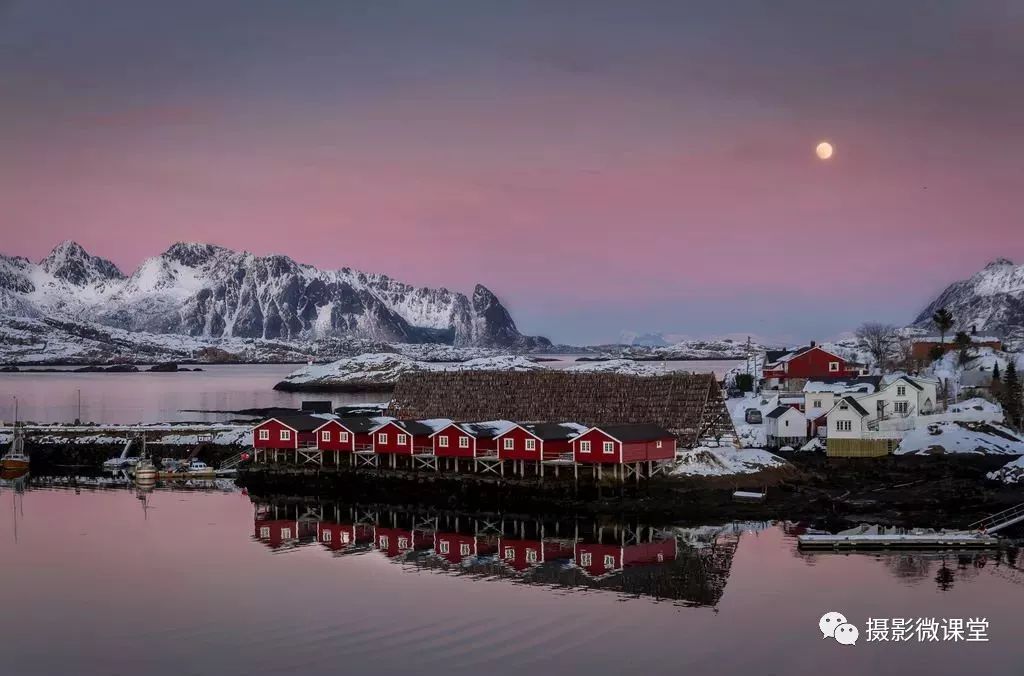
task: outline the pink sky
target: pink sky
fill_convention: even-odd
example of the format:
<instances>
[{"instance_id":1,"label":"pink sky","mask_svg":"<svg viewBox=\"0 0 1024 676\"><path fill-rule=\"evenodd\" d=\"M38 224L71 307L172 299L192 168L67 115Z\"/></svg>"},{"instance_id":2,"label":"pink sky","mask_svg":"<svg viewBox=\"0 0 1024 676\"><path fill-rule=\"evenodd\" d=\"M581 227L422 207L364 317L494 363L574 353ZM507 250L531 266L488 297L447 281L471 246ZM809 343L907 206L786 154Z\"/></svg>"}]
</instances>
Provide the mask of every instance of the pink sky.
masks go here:
<instances>
[{"instance_id":1,"label":"pink sky","mask_svg":"<svg viewBox=\"0 0 1024 676\"><path fill-rule=\"evenodd\" d=\"M441 22L412 29L364 17L345 44L306 16L252 18L285 27L272 48L260 49L228 30L220 47L212 26L200 26L177 51L160 35L145 43L88 26L68 45L55 42L73 29L61 18L16 6L0 38L37 48L0 59L22 59L11 83L18 96L0 105L0 119L12 130L0 170L4 252L38 258L67 237L129 269L178 240L208 241L257 253L285 253L305 263L388 273L404 281L468 290L481 281L506 301L524 331L568 342L612 341L624 330L707 334L742 331L797 340L833 335L870 318L905 323L947 283L970 274L996 256L1024 258L1019 218L1022 212L1021 95L1005 88L1011 71L1019 22L988 36L988 46L973 43L926 58L874 26L880 45L862 64L855 59L856 29L819 54L792 55L780 46L785 31L778 27L741 45L742 30L721 17L706 19L722 42L702 43L697 28L681 46L656 22L618 28L609 15L574 22L566 40L554 42L527 15L511 26L526 42L452 36ZM936 41L972 17L949 17L921 30ZM821 163L812 152L823 137L836 143L834 159ZM486 33L503 17L461 17ZM601 40L609 33L634 46L620 53ZM182 10L179 31L200 19ZM971 78L997 58L982 82ZM126 9L122 21L143 21ZM121 62L134 51L140 63Z\"/></svg>"}]
</instances>

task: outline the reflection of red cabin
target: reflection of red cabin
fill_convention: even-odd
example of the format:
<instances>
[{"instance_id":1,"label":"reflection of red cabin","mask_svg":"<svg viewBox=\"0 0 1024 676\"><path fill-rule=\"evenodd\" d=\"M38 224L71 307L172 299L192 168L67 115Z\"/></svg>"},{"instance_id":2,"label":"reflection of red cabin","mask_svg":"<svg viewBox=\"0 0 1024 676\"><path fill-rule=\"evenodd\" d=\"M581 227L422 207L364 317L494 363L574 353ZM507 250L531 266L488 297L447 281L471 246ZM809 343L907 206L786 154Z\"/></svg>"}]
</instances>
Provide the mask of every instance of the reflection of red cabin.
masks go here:
<instances>
[{"instance_id":1,"label":"reflection of red cabin","mask_svg":"<svg viewBox=\"0 0 1024 676\"><path fill-rule=\"evenodd\" d=\"M638 565L657 564L676 560L677 553L677 544L674 538L661 541L631 545L623 548L623 566L628 567Z\"/></svg>"},{"instance_id":2,"label":"reflection of red cabin","mask_svg":"<svg viewBox=\"0 0 1024 676\"><path fill-rule=\"evenodd\" d=\"M637 424L593 427L571 441L574 460L581 463L600 463L621 464L674 459L676 450L676 438L670 433L657 425Z\"/></svg>"},{"instance_id":3,"label":"reflection of red cabin","mask_svg":"<svg viewBox=\"0 0 1024 676\"><path fill-rule=\"evenodd\" d=\"M412 455L416 453L427 451L432 452L433 448L431 437L434 431L431 427L415 421L392 420L374 429L372 433L373 452L383 454Z\"/></svg>"},{"instance_id":4,"label":"reflection of red cabin","mask_svg":"<svg viewBox=\"0 0 1024 676\"><path fill-rule=\"evenodd\" d=\"M675 539L668 539L663 541L623 546L612 544L590 543L581 542L576 544L575 555L575 564L594 577L600 577L630 566L653 565L675 560L677 551Z\"/></svg>"},{"instance_id":5,"label":"reflection of red cabin","mask_svg":"<svg viewBox=\"0 0 1024 676\"><path fill-rule=\"evenodd\" d=\"M407 552L433 546L433 535L418 531L413 531L408 529L376 527L374 533L374 546L391 559Z\"/></svg>"},{"instance_id":6,"label":"reflection of red cabin","mask_svg":"<svg viewBox=\"0 0 1024 676\"><path fill-rule=\"evenodd\" d=\"M460 563L463 559L477 555L477 539L473 536L456 533L437 532L434 538L434 552L454 565Z\"/></svg>"},{"instance_id":7,"label":"reflection of red cabin","mask_svg":"<svg viewBox=\"0 0 1024 676\"><path fill-rule=\"evenodd\" d=\"M498 549L497 553L502 562L517 571L523 571L544 562L562 559L573 559L573 550L571 546L558 540L528 540L501 538L498 543Z\"/></svg>"},{"instance_id":8,"label":"reflection of red cabin","mask_svg":"<svg viewBox=\"0 0 1024 676\"><path fill-rule=\"evenodd\" d=\"M311 416L297 415L272 418L264 421L253 427L253 446L257 449L296 449L302 446L315 446L315 438L313 431L325 422L323 418L315 418Z\"/></svg>"},{"instance_id":9,"label":"reflection of red cabin","mask_svg":"<svg viewBox=\"0 0 1024 676\"><path fill-rule=\"evenodd\" d=\"M539 424L515 425L496 437L498 456L503 460L531 460L552 459L570 451L570 440L580 433L580 427L574 424L540 423Z\"/></svg>"},{"instance_id":10,"label":"reflection of red cabin","mask_svg":"<svg viewBox=\"0 0 1024 676\"><path fill-rule=\"evenodd\" d=\"M318 532L317 536L318 542L331 551L338 551L350 547L356 543L356 535L355 526L351 524L340 524L329 522L320 522L318 526Z\"/></svg>"},{"instance_id":11,"label":"reflection of red cabin","mask_svg":"<svg viewBox=\"0 0 1024 676\"><path fill-rule=\"evenodd\" d=\"M292 520L256 520L254 524L254 535L258 540L272 548L277 548L286 543L299 540L299 522Z\"/></svg>"}]
</instances>

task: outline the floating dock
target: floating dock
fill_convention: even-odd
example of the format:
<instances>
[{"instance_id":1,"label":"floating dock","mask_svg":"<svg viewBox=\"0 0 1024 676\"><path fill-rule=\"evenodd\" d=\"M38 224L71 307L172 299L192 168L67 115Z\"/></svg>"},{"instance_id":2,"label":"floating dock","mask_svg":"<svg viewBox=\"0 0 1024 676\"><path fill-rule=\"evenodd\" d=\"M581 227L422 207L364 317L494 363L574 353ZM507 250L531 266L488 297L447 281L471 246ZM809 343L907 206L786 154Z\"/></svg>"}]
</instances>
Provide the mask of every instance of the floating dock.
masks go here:
<instances>
[{"instance_id":1,"label":"floating dock","mask_svg":"<svg viewBox=\"0 0 1024 676\"><path fill-rule=\"evenodd\" d=\"M798 548L805 550L841 550L845 551L862 550L899 550L922 549L926 550L947 549L998 549L1000 544L999 538L982 533L970 531L948 532L909 531L898 532L894 528L892 532L869 532L829 534L806 534L798 536Z\"/></svg>"}]
</instances>

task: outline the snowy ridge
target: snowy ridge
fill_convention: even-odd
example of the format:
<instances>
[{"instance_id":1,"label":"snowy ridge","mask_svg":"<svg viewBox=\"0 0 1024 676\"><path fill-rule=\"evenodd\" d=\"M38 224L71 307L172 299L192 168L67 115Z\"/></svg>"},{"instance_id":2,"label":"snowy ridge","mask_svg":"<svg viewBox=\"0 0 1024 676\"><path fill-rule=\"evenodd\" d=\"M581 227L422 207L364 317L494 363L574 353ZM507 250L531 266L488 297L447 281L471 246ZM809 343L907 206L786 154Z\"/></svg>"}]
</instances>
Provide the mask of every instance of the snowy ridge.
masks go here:
<instances>
[{"instance_id":1,"label":"snowy ridge","mask_svg":"<svg viewBox=\"0 0 1024 676\"><path fill-rule=\"evenodd\" d=\"M177 243L160 255L146 260L127 278L111 262L91 255L74 242L64 242L37 265L21 257L0 256L0 309L21 317L54 316L61 319L95 323L123 330L211 338L240 338L293 341L345 337L399 343L444 343L459 346L483 346L524 349L551 345L546 339L523 336L502 304L487 288L477 285L471 297L445 289L417 288L379 274L369 274L346 268L324 271L280 255L260 256L207 244Z\"/></svg>"},{"instance_id":2,"label":"snowy ridge","mask_svg":"<svg viewBox=\"0 0 1024 676\"><path fill-rule=\"evenodd\" d=\"M1024 265L1014 265L1010 260L1000 258L991 262L983 269L968 279L955 282L946 288L939 296L923 309L914 321L915 326L934 328L930 317L938 310L944 308L950 311L955 321L954 331L960 330L996 333L1002 335L1019 335L1024 329Z\"/></svg>"}]
</instances>

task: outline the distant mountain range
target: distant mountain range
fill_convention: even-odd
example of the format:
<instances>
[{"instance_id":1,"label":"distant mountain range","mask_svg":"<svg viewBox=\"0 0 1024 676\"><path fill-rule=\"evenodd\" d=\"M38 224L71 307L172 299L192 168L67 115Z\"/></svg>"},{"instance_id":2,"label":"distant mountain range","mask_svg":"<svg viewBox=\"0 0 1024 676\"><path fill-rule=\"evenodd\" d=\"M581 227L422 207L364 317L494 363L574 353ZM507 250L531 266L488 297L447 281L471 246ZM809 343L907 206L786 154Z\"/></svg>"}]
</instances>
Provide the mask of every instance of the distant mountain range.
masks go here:
<instances>
[{"instance_id":1,"label":"distant mountain range","mask_svg":"<svg viewBox=\"0 0 1024 676\"><path fill-rule=\"evenodd\" d=\"M1024 265L1015 265L1007 259L998 259L991 262L983 269L967 279L954 282L925 307L913 322L916 327L933 328L932 315L941 308L947 309L953 316L955 323L954 331L976 329L979 333L1000 335L1018 343L1024 335Z\"/></svg>"},{"instance_id":2,"label":"distant mountain range","mask_svg":"<svg viewBox=\"0 0 1024 676\"><path fill-rule=\"evenodd\" d=\"M489 347L526 350L550 346L548 339L521 335L507 310L489 289L477 284L471 297L442 288L413 287L384 275L364 273L347 268L327 272L280 255L258 256L208 244L176 243L160 255L146 260L131 275L125 275L117 266L70 241L62 243L37 264L23 257L0 255L0 311L8 317L84 322L114 329L162 335L179 335L207 339L252 339L288 342L346 338L396 343L437 343L470 347Z\"/></svg>"}]
</instances>

